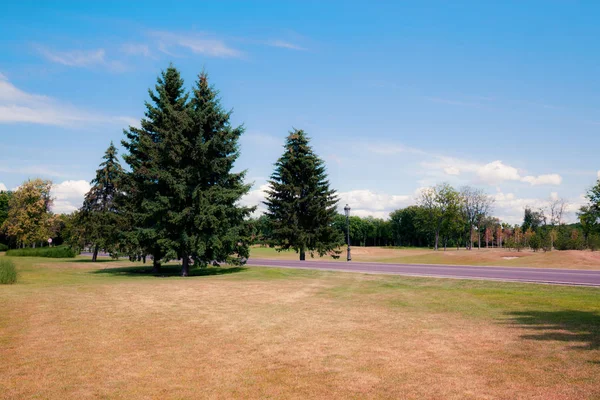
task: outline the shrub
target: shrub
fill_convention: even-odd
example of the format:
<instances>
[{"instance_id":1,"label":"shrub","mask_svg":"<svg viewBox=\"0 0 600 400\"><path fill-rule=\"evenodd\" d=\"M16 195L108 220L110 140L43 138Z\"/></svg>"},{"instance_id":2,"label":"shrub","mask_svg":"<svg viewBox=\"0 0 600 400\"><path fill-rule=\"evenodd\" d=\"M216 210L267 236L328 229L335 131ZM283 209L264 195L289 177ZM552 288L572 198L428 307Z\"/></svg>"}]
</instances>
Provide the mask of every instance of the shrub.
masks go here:
<instances>
[{"instance_id":1,"label":"shrub","mask_svg":"<svg viewBox=\"0 0 600 400\"><path fill-rule=\"evenodd\" d=\"M552 250L552 244L551 233L547 234L544 234L540 236L541 247L545 253Z\"/></svg>"},{"instance_id":2,"label":"shrub","mask_svg":"<svg viewBox=\"0 0 600 400\"><path fill-rule=\"evenodd\" d=\"M14 263L10 260L4 259L0 259L0 284L12 284L16 283L17 279L17 272Z\"/></svg>"},{"instance_id":3,"label":"shrub","mask_svg":"<svg viewBox=\"0 0 600 400\"><path fill-rule=\"evenodd\" d=\"M600 249L600 235L592 234L594 235L590 235L588 239L588 247L591 251L595 251L599 249Z\"/></svg>"},{"instance_id":4,"label":"shrub","mask_svg":"<svg viewBox=\"0 0 600 400\"><path fill-rule=\"evenodd\" d=\"M6 244L0 243L0 252L4 252L10 249L9 248Z\"/></svg>"},{"instance_id":5,"label":"shrub","mask_svg":"<svg viewBox=\"0 0 600 400\"><path fill-rule=\"evenodd\" d=\"M74 258L77 254L72 248L64 246L59 246L57 247L27 248L10 250L6 252L6 256L37 257L60 258Z\"/></svg>"},{"instance_id":6,"label":"shrub","mask_svg":"<svg viewBox=\"0 0 600 400\"><path fill-rule=\"evenodd\" d=\"M529 239L529 245L531 249L535 252L537 252L542 246L542 240L539 235L538 235L534 233L533 234Z\"/></svg>"}]
</instances>

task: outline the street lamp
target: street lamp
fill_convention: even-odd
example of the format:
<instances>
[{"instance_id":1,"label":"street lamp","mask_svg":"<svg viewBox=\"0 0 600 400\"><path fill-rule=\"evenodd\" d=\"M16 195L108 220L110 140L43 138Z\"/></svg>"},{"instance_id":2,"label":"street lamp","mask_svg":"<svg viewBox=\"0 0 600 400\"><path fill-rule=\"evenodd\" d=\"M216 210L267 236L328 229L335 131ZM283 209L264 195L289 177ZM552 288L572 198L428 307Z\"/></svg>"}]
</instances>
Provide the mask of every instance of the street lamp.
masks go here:
<instances>
[{"instance_id":1,"label":"street lamp","mask_svg":"<svg viewBox=\"0 0 600 400\"><path fill-rule=\"evenodd\" d=\"M351 249L350 245L349 226L349 220L350 212L351 208L350 208L347 203L344 209L346 218L347 226L347 262L351 261Z\"/></svg>"}]
</instances>

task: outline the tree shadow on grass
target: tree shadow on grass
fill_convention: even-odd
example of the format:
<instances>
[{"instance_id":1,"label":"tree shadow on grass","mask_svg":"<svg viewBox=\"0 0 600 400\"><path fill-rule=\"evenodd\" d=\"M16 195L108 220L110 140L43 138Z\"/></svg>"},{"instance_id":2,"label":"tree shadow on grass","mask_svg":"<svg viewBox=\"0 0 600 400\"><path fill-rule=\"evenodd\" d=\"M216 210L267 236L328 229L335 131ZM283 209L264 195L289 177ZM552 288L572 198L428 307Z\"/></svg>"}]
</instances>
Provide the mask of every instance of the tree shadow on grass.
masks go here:
<instances>
[{"instance_id":1,"label":"tree shadow on grass","mask_svg":"<svg viewBox=\"0 0 600 400\"><path fill-rule=\"evenodd\" d=\"M578 344L571 347L575 349L596 350L600 349L600 314L594 312L570 310L565 310L561 311L521 311L508 313L514 323L521 325L523 328L539 332L540 333L521 335L522 338L531 340L572 342Z\"/></svg>"},{"instance_id":2,"label":"tree shadow on grass","mask_svg":"<svg viewBox=\"0 0 600 400\"><path fill-rule=\"evenodd\" d=\"M106 268L93 271L94 274L106 274L122 276L144 276L167 277L176 277L181 276L181 265L172 265L162 266L159 273L154 273L152 270L152 265L148 266L134 266L130 267ZM236 273L245 271L248 268L242 267L207 267L205 268L191 268L189 272L189 277L224 275Z\"/></svg>"},{"instance_id":3,"label":"tree shadow on grass","mask_svg":"<svg viewBox=\"0 0 600 400\"><path fill-rule=\"evenodd\" d=\"M106 257L102 257L104 258L98 258L94 263L91 258L74 258L66 260L63 262L84 263L91 263L89 264L96 263L106 263L122 261L129 261L127 260L122 258L118 260Z\"/></svg>"}]
</instances>

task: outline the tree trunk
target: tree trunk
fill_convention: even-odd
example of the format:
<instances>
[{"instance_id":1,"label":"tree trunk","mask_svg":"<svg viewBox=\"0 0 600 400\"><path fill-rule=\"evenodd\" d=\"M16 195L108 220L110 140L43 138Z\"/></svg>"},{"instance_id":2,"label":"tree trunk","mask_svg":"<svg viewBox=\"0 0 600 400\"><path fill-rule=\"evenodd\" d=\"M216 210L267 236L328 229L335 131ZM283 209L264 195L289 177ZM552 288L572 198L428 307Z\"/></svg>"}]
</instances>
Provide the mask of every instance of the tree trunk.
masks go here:
<instances>
[{"instance_id":1,"label":"tree trunk","mask_svg":"<svg viewBox=\"0 0 600 400\"><path fill-rule=\"evenodd\" d=\"M185 255L184 253L182 260L182 276L185 277L189 276L189 258L186 253Z\"/></svg>"},{"instance_id":2,"label":"tree trunk","mask_svg":"<svg viewBox=\"0 0 600 400\"><path fill-rule=\"evenodd\" d=\"M438 249L439 239L439 230L436 230L435 235L435 244L434 248L437 252Z\"/></svg>"},{"instance_id":3,"label":"tree trunk","mask_svg":"<svg viewBox=\"0 0 600 400\"><path fill-rule=\"evenodd\" d=\"M300 261L305 261L306 256L305 251L305 250L303 247L300 251Z\"/></svg>"},{"instance_id":4,"label":"tree trunk","mask_svg":"<svg viewBox=\"0 0 600 400\"><path fill-rule=\"evenodd\" d=\"M98 246L96 245L94 248L92 258L92 262L96 262L97 260L97 258L99 250Z\"/></svg>"},{"instance_id":5,"label":"tree trunk","mask_svg":"<svg viewBox=\"0 0 600 400\"><path fill-rule=\"evenodd\" d=\"M146 263L146 255L143 255L142 258L143 265L144 264Z\"/></svg>"},{"instance_id":6,"label":"tree trunk","mask_svg":"<svg viewBox=\"0 0 600 400\"><path fill-rule=\"evenodd\" d=\"M473 226L471 223L470 228L468 236L469 234L468 240L469 238L468 244L469 242L469 250L472 250L473 244L472 231L473 233Z\"/></svg>"},{"instance_id":7,"label":"tree trunk","mask_svg":"<svg viewBox=\"0 0 600 400\"><path fill-rule=\"evenodd\" d=\"M481 235L478 227L478 250L481 249Z\"/></svg>"},{"instance_id":8,"label":"tree trunk","mask_svg":"<svg viewBox=\"0 0 600 400\"><path fill-rule=\"evenodd\" d=\"M157 274L161 272L161 267L160 260L153 258L153 266L152 273Z\"/></svg>"}]
</instances>

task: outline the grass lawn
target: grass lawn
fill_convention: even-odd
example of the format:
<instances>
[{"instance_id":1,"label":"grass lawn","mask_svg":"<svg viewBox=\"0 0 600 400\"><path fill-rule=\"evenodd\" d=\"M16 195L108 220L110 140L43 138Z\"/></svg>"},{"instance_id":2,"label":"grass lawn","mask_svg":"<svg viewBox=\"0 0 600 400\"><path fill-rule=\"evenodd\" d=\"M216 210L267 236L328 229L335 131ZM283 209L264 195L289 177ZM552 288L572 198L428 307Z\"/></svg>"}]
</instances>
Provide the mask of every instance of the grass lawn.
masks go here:
<instances>
[{"instance_id":1,"label":"grass lawn","mask_svg":"<svg viewBox=\"0 0 600 400\"><path fill-rule=\"evenodd\" d=\"M519 252L502 249L475 249L471 251L451 249L435 251L427 248L399 248L401 249L378 247L352 247L352 261L396 263L467 265L494 266L511 266L520 267L600 270L600 252L582 251L561 251L541 252L523 251ZM251 250L251 257L270 259L298 259L298 254L292 251L278 252L272 248L253 246ZM345 262L346 253L344 248L339 260ZM325 256L322 260L332 261L331 257Z\"/></svg>"},{"instance_id":2,"label":"grass lawn","mask_svg":"<svg viewBox=\"0 0 600 400\"><path fill-rule=\"evenodd\" d=\"M153 398L161 399L204 398L342 398L477 399L481 398L600 399L600 289L462 280L417 278L322 271L267 268L206 269L188 278L175 277L178 267L166 271L163 278L140 273L151 266L136 266L124 261L106 261L94 264L82 257L70 260L14 257L21 279L14 285L0 286L0 398L12 399Z\"/></svg>"}]
</instances>

